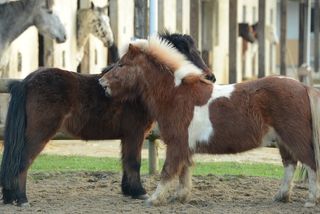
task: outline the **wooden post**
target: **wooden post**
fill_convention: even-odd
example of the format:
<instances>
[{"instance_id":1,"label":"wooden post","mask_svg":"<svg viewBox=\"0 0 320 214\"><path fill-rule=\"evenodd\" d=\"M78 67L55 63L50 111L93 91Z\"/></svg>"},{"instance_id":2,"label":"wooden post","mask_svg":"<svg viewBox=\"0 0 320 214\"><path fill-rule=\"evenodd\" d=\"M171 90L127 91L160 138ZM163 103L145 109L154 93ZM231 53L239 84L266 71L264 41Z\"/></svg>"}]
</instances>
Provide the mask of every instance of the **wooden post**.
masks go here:
<instances>
[{"instance_id":1,"label":"wooden post","mask_svg":"<svg viewBox=\"0 0 320 214\"><path fill-rule=\"evenodd\" d=\"M199 28L200 20L199 14L200 6L200 1L198 0L191 0L190 3L190 35L192 36L196 43L198 48L200 49L200 42L199 44L200 38L200 32Z\"/></svg>"},{"instance_id":2,"label":"wooden post","mask_svg":"<svg viewBox=\"0 0 320 214\"><path fill-rule=\"evenodd\" d=\"M135 0L134 13L134 28L135 26L134 33L135 37L140 38L145 38L147 37L148 21L148 8L147 6L148 0Z\"/></svg>"},{"instance_id":3,"label":"wooden post","mask_svg":"<svg viewBox=\"0 0 320 214\"><path fill-rule=\"evenodd\" d=\"M320 0L315 0L314 5L314 70L315 72L319 72L320 57L320 53L319 38L320 18L320 13L319 2Z\"/></svg>"},{"instance_id":4,"label":"wooden post","mask_svg":"<svg viewBox=\"0 0 320 214\"><path fill-rule=\"evenodd\" d=\"M259 61L258 68L258 78L264 77L265 75L265 32L266 14L266 0L259 0L259 16L258 35L258 63Z\"/></svg>"},{"instance_id":5,"label":"wooden post","mask_svg":"<svg viewBox=\"0 0 320 214\"><path fill-rule=\"evenodd\" d=\"M237 6L238 8L238 0L229 0L229 83L236 83L237 81L237 49L238 29L238 24L237 20L238 12Z\"/></svg>"},{"instance_id":6,"label":"wooden post","mask_svg":"<svg viewBox=\"0 0 320 214\"><path fill-rule=\"evenodd\" d=\"M158 144L157 140L148 140L148 151L149 169L149 174L156 174L158 171L159 166L158 153Z\"/></svg>"},{"instance_id":7,"label":"wooden post","mask_svg":"<svg viewBox=\"0 0 320 214\"><path fill-rule=\"evenodd\" d=\"M280 7L281 21L281 25L280 46L280 74L282 75L286 75L286 47L287 38L286 40L287 30L287 10L288 0L282 0L281 3Z\"/></svg>"},{"instance_id":8,"label":"wooden post","mask_svg":"<svg viewBox=\"0 0 320 214\"><path fill-rule=\"evenodd\" d=\"M306 62L305 45L306 47L305 40L305 32L306 16L305 11L306 13L305 6L305 2L304 0L300 0L299 7L299 50L298 66L300 66L304 63Z\"/></svg>"},{"instance_id":9,"label":"wooden post","mask_svg":"<svg viewBox=\"0 0 320 214\"><path fill-rule=\"evenodd\" d=\"M157 34L158 32L158 0L150 0L149 15L149 36L153 36ZM149 151L148 149L149 155L149 174L154 174L157 172L158 168L158 150L155 138L154 137L152 141L149 137Z\"/></svg>"},{"instance_id":10,"label":"wooden post","mask_svg":"<svg viewBox=\"0 0 320 214\"><path fill-rule=\"evenodd\" d=\"M84 48L84 50L83 57L79 66L77 70L77 72L82 73L86 73L86 74L90 73L90 58L89 54L90 50L90 38L85 45ZM88 0L80 0L79 5L79 9L88 8L90 7L91 2Z\"/></svg>"}]
</instances>

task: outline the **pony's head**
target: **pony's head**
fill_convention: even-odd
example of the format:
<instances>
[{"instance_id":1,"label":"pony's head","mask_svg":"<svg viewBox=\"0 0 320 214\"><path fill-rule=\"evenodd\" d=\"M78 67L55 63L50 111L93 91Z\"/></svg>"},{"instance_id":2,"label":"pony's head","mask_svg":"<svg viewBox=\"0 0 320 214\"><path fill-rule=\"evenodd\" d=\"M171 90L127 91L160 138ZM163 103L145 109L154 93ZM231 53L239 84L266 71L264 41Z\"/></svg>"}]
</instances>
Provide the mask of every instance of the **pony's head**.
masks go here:
<instances>
[{"instance_id":1,"label":"pony's head","mask_svg":"<svg viewBox=\"0 0 320 214\"><path fill-rule=\"evenodd\" d=\"M216 80L215 76L212 72L212 71L205 63L201 57L200 54L199 50L197 48L193 39L190 35L184 34L176 34L178 33L171 34L167 31L159 35L159 37L168 41L180 52L190 61L195 65L202 70L208 80L215 82Z\"/></svg>"},{"instance_id":2,"label":"pony's head","mask_svg":"<svg viewBox=\"0 0 320 214\"><path fill-rule=\"evenodd\" d=\"M86 9L82 9L78 11L78 32L79 36L82 36L81 35L85 37L90 33L99 39L103 42L104 46L109 47L113 45L114 43L114 39L112 30L110 24L110 20L108 14L108 6L102 7L96 7L91 1L91 7Z\"/></svg>"},{"instance_id":3,"label":"pony's head","mask_svg":"<svg viewBox=\"0 0 320 214\"><path fill-rule=\"evenodd\" d=\"M58 16L54 14L52 8L53 4L53 0L31 0L27 3L33 6L32 14L29 14L32 16L34 25L36 26L40 34L51 38L56 40L58 43L62 43L66 41L66 34L65 29Z\"/></svg>"},{"instance_id":4,"label":"pony's head","mask_svg":"<svg viewBox=\"0 0 320 214\"><path fill-rule=\"evenodd\" d=\"M178 87L185 82L185 83L189 83L195 80L199 80L203 81L206 74L189 60L167 40L157 37L153 37L148 40L136 40L124 48L124 54L118 62L107 72L100 78L99 82L105 90L107 96L120 97L123 99L128 99L133 98L142 93L146 88L150 87L150 79L154 84L161 83L166 83L170 88Z\"/></svg>"}]
</instances>

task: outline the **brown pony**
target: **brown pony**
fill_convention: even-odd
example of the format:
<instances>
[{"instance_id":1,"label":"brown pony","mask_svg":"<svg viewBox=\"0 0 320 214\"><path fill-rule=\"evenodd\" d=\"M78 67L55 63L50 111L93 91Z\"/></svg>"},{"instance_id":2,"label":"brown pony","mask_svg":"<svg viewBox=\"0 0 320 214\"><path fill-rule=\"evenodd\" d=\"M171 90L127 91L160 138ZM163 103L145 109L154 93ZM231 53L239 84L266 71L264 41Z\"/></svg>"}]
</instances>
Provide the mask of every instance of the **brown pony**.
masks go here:
<instances>
[{"instance_id":1,"label":"brown pony","mask_svg":"<svg viewBox=\"0 0 320 214\"><path fill-rule=\"evenodd\" d=\"M144 138L149 131L154 120L139 99L124 102L106 97L103 88L99 85L98 80L104 74L92 75L85 75L53 68L40 69L27 76L23 81L11 83L9 87L11 95L5 130L4 149L1 167L1 183L4 203L11 203L16 201L19 205L27 205L26 187L27 171L34 160L53 136L60 130L80 139L88 140L121 139L123 175L121 185L123 194L138 198L146 198L146 192L141 183L140 176L141 150ZM209 68L205 65L198 52L191 37L187 35L165 33L159 36L187 57L192 63L203 71L211 79L215 79Z\"/></svg>"},{"instance_id":2,"label":"brown pony","mask_svg":"<svg viewBox=\"0 0 320 214\"><path fill-rule=\"evenodd\" d=\"M165 202L168 188L177 175L180 183L174 198L183 202L188 198L191 188L191 173L192 157L194 153L228 154L246 151L263 145L271 141L277 141L284 166L284 179L274 199L278 201L289 201L294 173L298 160L307 168L309 176L309 196L304 206L314 206L319 198L318 180L319 176L319 154L320 94L318 90L306 86L293 79L280 76L272 76L253 81L229 85L215 85L202 78L201 71L195 67L182 55L172 48L164 41L154 38L147 41L130 44L125 54L119 61L116 66L100 79L100 83L105 89L107 95L124 99L133 99L139 97L146 110L151 112L153 117L157 120L163 140L167 145L166 159L161 174L161 179L154 194L148 199L147 203L156 205Z\"/></svg>"}]
</instances>

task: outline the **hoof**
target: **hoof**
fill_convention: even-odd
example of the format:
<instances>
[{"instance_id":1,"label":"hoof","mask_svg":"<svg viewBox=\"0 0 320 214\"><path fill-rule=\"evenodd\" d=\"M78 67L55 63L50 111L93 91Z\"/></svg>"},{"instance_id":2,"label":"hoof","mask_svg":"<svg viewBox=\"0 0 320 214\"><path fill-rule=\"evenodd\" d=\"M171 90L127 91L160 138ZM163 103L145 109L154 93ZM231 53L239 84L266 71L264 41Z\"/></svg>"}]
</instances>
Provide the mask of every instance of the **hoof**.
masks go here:
<instances>
[{"instance_id":1,"label":"hoof","mask_svg":"<svg viewBox=\"0 0 320 214\"><path fill-rule=\"evenodd\" d=\"M30 204L27 202L23 202L25 203L18 204L19 207L26 208L30 207Z\"/></svg>"},{"instance_id":2,"label":"hoof","mask_svg":"<svg viewBox=\"0 0 320 214\"><path fill-rule=\"evenodd\" d=\"M160 206L162 203L163 205L162 201L149 198L149 200L148 198L145 202L146 206L150 207L155 206Z\"/></svg>"},{"instance_id":3,"label":"hoof","mask_svg":"<svg viewBox=\"0 0 320 214\"><path fill-rule=\"evenodd\" d=\"M316 203L314 202L306 202L304 205L304 207L309 208L316 206Z\"/></svg>"},{"instance_id":4,"label":"hoof","mask_svg":"<svg viewBox=\"0 0 320 214\"><path fill-rule=\"evenodd\" d=\"M147 194L143 194L145 195L132 196L133 199L145 200L149 199L149 195Z\"/></svg>"},{"instance_id":5,"label":"hoof","mask_svg":"<svg viewBox=\"0 0 320 214\"><path fill-rule=\"evenodd\" d=\"M274 196L273 201L277 202L281 202L285 203L290 202L290 195L281 193L278 193Z\"/></svg>"},{"instance_id":6,"label":"hoof","mask_svg":"<svg viewBox=\"0 0 320 214\"><path fill-rule=\"evenodd\" d=\"M152 201L148 199L146 200L145 201L145 205L148 207L152 207L153 205Z\"/></svg>"}]
</instances>

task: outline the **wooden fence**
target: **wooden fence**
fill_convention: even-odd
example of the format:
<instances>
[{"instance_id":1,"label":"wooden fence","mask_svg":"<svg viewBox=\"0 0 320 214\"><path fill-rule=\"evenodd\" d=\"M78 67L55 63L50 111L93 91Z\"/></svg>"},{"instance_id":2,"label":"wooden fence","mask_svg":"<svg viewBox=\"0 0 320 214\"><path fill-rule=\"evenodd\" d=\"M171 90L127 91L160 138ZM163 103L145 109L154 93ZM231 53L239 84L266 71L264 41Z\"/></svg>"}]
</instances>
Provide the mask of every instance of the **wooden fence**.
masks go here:
<instances>
[{"instance_id":1,"label":"wooden fence","mask_svg":"<svg viewBox=\"0 0 320 214\"><path fill-rule=\"evenodd\" d=\"M156 139L159 137L157 131L151 133L147 140L148 141L149 151L149 172L150 174L154 174L158 172L158 161L158 144ZM8 88L7 86L9 82L13 80L18 80L16 79L0 79L0 94L9 93ZM63 133L58 133L52 138L55 140L69 140L73 139L80 140L75 138L71 136L69 136ZM4 136L4 124L0 124L0 140L3 140ZM8 105L5 103L1 103L1 105Z\"/></svg>"}]
</instances>

